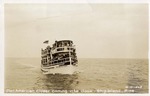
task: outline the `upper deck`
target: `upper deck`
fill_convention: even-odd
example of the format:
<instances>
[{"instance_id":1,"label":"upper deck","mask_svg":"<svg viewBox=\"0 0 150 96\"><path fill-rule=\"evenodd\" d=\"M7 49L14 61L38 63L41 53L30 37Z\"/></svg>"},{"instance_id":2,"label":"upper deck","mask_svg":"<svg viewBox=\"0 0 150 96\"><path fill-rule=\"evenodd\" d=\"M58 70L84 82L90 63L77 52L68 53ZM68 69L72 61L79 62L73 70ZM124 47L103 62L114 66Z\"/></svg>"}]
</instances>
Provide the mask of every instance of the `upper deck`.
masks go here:
<instances>
[{"instance_id":1,"label":"upper deck","mask_svg":"<svg viewBox=\"0 0 150 96\"><path fill-rule=\"evenodd\" d=\"M75 50L75 45L72 44L74 43L70 40L62 40L60 41L55 41L55 42L52 47L52 54L53 54L61 52L74 52Z\"/></svg>"}]
</instances>

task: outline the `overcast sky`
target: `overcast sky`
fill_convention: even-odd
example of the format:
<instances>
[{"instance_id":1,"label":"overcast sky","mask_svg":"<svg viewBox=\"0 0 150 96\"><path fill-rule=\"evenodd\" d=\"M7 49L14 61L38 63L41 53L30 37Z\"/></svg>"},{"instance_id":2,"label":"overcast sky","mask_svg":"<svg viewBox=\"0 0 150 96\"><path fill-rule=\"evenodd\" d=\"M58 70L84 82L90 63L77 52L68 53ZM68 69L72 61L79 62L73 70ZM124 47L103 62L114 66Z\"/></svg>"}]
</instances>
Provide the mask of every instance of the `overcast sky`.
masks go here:
<instances>
[{"instance_id":1,"label":"overcast sky","mask_svg":"<svg viewBox=\"0 0 150 96\"><path fill-rule=\"evenodd\" d=\"M77 54L78 58L148 58L148 4L6 4L5 7L5 57L40 57L41 53L41 48L47 45L43 45L43 41L49 40L50 44L54 44L55 40L69 39L73 40L73 41L76 46Z\"/></svg>"}]
</instances>

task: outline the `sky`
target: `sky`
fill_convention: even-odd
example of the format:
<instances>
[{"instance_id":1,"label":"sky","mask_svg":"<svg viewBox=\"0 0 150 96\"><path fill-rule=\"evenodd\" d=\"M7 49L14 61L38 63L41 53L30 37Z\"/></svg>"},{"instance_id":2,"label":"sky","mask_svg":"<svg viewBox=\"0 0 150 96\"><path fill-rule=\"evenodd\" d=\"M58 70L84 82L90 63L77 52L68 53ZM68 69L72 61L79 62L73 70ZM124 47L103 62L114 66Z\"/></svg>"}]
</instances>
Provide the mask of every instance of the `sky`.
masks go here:
<instances>
[{"instance_id":1,"label":"sky","mask_svg":"<svg viewBox=\"0 0 150 96\"><path fill-rule=\"evenodd\" d=\"M48 46L42 43L46 40L49 40L49 44L51 45L57 40L61 40L68 39L73 41L76 48L78 58L148 58L148 4L5 4L5 15L4 13L5 19L5 57L41 57L41 48Z\"/></svg>"}]
</instances>

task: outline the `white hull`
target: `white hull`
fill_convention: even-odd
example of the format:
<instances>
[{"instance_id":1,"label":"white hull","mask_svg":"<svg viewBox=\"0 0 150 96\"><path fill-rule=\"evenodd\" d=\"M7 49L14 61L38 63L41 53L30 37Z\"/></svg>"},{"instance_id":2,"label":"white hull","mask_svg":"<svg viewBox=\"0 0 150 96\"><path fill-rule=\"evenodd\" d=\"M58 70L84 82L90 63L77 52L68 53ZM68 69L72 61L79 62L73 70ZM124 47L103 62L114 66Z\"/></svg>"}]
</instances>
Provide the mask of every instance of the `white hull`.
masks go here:
<instances>
[{"instance_id":1,"label":"white hull","mask_svg":"<svg viewBox=\"0 0 150 96\"><path fill-rule=\"evenodd\" d=\"M77 69L77 66L71 65L67 65L63 66L55 66L47 68L41 68L41 69L43 72L43 74L72 74L76 73Z\"/></svg>"}]
</instances>

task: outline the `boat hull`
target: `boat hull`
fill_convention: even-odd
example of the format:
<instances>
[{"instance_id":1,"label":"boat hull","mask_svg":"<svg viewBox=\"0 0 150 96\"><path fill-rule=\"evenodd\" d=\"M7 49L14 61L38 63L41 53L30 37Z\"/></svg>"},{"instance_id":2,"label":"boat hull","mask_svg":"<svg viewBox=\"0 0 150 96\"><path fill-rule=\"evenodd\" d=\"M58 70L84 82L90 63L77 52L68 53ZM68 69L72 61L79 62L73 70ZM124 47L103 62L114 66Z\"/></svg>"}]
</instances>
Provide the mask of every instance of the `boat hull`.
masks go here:
<instances>
[{"instance_id":1,"label":"boat hull","mask_svg":"<svg viewBox=\"0 0 150 96\"><path fill-rule=\"evenodd\" d=\"M41 69L44 75L45 74L75 74L77 70L77 66L73 65L66 65L64 66L55 66L47 68L41 68Z\"/></svg>"}]
</instances>

